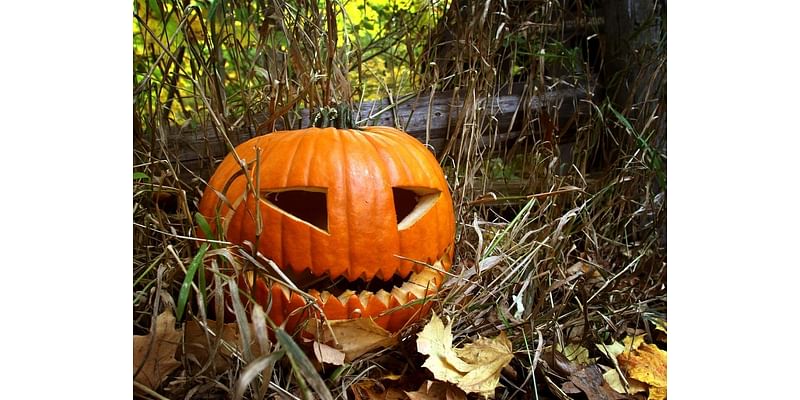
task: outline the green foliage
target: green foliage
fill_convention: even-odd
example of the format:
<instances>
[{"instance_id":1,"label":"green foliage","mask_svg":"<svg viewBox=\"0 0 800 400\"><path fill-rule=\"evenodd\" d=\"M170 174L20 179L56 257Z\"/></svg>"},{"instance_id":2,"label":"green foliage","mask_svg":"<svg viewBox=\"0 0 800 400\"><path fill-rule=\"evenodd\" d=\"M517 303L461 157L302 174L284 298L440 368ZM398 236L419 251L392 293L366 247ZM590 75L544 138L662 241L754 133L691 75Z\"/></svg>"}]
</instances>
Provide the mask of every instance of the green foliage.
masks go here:
<instances>
[{"instance_id":1,"label":"green foliage","mask_svg":"<svg viewBox=\"0 0 800 400\"><path fill-rule=\"evenodd\" d=\"M203 266L203 259L209 247L207 243L203 243L198 252L192 261L188 269L184 280L181 287L177 304L177 319L180 320L182 318L185 307L188 301L194 276L199 270L200 284L199 293L204 296L205 292L205 274Z\"/></svg>"},{"instance_id":2,"label":"green foliage","mask_svg":"<svg viewBox=\"0 0 800 400\"><path fill-rule=\"evenodd\" d=\"M425 39L443 12L446 3L441 1L409 0L397 2L352 0L332 3L338 38L335 49L328 49L326 1L318 1L316 11L305 3L294 1L268 4L258 1L219 1L195 0L184 6L181 2L162 0L134 0L133 33L135 106L141 116L154 114L160 117L159 124L193 125L209 120L209 109L225 116L273 110L286 104L316 102L311 86L331 77L326 65L328 52L333 51L353 90L351 100L385 97L388 90L396 94L413 90L415 74L410 66L421 54Z\"/></svg>"}]
</instances>

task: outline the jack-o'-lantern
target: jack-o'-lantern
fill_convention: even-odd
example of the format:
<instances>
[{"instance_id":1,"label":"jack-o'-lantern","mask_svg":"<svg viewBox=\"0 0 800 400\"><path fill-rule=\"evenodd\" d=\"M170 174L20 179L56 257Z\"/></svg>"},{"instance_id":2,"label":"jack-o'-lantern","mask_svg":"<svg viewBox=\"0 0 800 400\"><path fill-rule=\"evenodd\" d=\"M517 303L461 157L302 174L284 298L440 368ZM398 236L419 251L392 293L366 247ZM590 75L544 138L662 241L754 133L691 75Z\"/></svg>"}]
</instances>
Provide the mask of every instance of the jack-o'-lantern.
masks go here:
<instances>
[{"instance_id":1,"label":"jack-o'-lantern","mask_svg":"<svg viewBox=\"0 0 800 400\"><path fill-rule=\"evenodd\" d=\"M222 238L237 244L247 244L275 263L298 287L314 297L326 320L371 318L384 329L394 333L428 312L431 303L423 300L437 291L452 263L454 249L455 221L451 196L441 168L433 154L416 139L397 129L386 127L366 127L355 129L315 128L276 132L251 139L235 147L236 156L230 154L223 160L210 180L199 205L199 211L222 231ZM277 283L269 284L259 277L250 289L251 296L262 305L276 324L285 323L289 331L309 317L318 318L322 316L296 311L306 305L303 296Z\"/></svg>"}]
</instances>

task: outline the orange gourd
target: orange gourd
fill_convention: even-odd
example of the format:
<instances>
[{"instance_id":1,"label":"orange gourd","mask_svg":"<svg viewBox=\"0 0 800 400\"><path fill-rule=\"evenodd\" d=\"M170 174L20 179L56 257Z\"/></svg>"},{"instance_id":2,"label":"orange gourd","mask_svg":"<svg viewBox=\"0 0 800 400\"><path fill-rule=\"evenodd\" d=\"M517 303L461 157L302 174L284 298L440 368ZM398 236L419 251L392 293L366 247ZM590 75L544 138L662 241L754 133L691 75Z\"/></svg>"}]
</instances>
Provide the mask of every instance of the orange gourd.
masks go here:
<instances>
[{"instance_id":1,"label":"orange gourd","mask_svg":"<svg viewBox=\"0 0 800 400\"><path fill-rule=\"evenodd\" d=\"M430 302L413 301L436 293L451 266L454 252L455 220L451 197L442 169L431 152L416 139L397 129L385 127L367 127L356 129L317 128L277 132L251 139L236 147L235 152L247 167L242 168L232 153L224 159L211 178L199 204L199 211L220 230L226 240L238 244L247 244L271 260L300 287L315 298L326 320L371 318L382 327L394 333L429 310ZM303 297L277 283L269 284L259 277L250 291L253 298L268 310L271 319L291 330L305 319L320 316L296 311L306 305Z\"/></svg>"}]
</instances>

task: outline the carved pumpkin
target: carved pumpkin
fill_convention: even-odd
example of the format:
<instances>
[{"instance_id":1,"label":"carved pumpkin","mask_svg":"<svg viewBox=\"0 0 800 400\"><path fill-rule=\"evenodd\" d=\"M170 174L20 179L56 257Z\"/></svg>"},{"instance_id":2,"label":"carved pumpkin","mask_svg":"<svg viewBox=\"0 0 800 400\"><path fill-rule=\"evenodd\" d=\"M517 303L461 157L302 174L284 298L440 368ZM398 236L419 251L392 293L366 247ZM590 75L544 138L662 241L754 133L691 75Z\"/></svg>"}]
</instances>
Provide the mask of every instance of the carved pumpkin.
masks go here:
<instances>
[{"instance_id":1,"label":"carved pumpkin","mask_svg":"<svg viewBox=\"0 0 800 400\"><path fill-rule=\"evenodd\" d=\"M272 261L302 289L314 297L327 320L344 320L370 316L381 327L394 333L429 310L430 302L416 301L436 292L445 275L436 269L447 271L451 266L454 248L455 223L451 197L442 171L435 157L417 140L401 131L386 127L368 127L357 129L314 128L278 132L254 138L237 146L236 153L244 163L253 186L248 189L245 173L231 153L224 159L211 179L199 205L199 211L210 221L217 221L228 241L239 244L249 243ZM268 309L270 318L277 324L285 322L290 331L310 316L297 310L306 305L303 297L276 283L269 286L259 277L250 291L254 299Z\"/></svg>"}]
</instances>

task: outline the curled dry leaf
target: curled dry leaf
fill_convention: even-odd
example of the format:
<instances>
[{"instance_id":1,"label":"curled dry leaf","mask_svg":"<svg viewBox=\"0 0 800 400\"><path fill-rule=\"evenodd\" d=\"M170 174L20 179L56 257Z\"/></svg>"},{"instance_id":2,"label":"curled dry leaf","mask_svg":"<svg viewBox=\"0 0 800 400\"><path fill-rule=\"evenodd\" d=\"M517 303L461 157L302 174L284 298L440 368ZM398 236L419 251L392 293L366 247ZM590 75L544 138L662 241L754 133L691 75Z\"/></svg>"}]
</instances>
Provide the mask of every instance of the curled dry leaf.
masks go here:
<instances>
[{"instance_id":1,"label":"curled dry leaf","mask_svg":"<svg viewBox=\"0 0 800 400\"><path fill-rule=\"evenodd\" d=\"M495 389L499 384L499 378L503 369L513 358L512 345L504 333L494 338L481 338L461 348L454 349L452 343L452 324L445 326L439 317L433 314L431 320L420 333L417 340L417 347L419 352L429 356L423 365L431 371L437 379L455 384L467 393L478 393L485 397L492 397Z\"/></svg>"},{"instance_id":2,"label":"curled dry leaf","mask_svg":"<svg viewBox=\"0 0 800 400\"><path fill-rule=\"evenodd\" d=\"M321 363L326 363L336 365L343 365L345 361L346 354L339 350L325 344L314 341L313 346L314 353L317 359Z\"/></svg>"},{"instance_id":3,"label":"curled dry leaf","mask_svg":"<svg viewBox=\"0 0 800 400\"><path fill-rule=\"evenodd\" d=\"M157 316L153 331L144 336L138 335L133 335L133 363L134 373L139 372L134 377L135 381L152 389L156 389L168 375L182 364L174 357L180 341L181 333L175 329L175 318L171 311L167 310Z\"/></svg>"},{"instance_id":4,"label":"curled dry leaf","mask_svg":"<svg viewBox=\"0 0 800 400\"><path fill-rule=\"evenodd\" d=\"M370 318L359 318L350 320L335 320L322 324L318 324L311 320L307 328L318 338L321 343L328 344L344 353L344 361L350 362L368 352L376 349L389 347L397 343L398 337L379 326Z\"/></svg>"}]
</instances>

